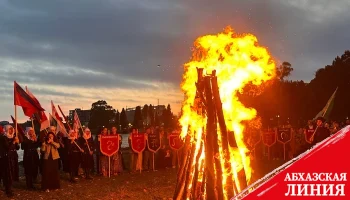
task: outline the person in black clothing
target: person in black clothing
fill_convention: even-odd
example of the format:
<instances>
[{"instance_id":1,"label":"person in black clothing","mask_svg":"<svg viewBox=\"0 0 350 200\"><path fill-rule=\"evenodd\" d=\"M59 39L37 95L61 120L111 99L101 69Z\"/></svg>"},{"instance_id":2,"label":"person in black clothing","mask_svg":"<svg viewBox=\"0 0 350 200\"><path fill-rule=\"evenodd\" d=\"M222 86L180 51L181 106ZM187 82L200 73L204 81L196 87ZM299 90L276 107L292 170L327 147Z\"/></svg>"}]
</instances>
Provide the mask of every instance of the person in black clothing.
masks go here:
<instances>
[{"instance_id":1,"label":"person in black clothing","mask_svg":"<svg viewBox=\"0 0 350 200\"><path fill-rule=\"evenodd\" d=\"M322 117L318 117L316 121L317 128L316 128L312 142L312 145L314 145L322 141L328 137L330 136L330 132L328 128L324 127L324 125L325 119Z\"/></svg>"},{"instance_id":2,"label":"person in black clothing","mask_svg":"<svg viewBox=\"0 0 350 200\"><path fill-rule=\"evenodd\" d=\"M92 179L91 175L90 177L91 171L91 170L94 166L93 156L94 148L94 142L91 136L91 132L90 129L86 128L84 131L83 135L84 136L79 138L79 144L83 150L84 151L82 154L81 166L84 170L86 180L87 179Z\"/></svg>"},{"instance_id":3,"label":"person in black clothing","mask_svg":"<svg viewBox=\"0 0 350 200\"><path fill-rule=\"evenodd\" d=\"M19 170L18 157L17 150L21 149L20 148L19 144L19 140L15 133L14 134L14 129L12 126L8 125L5 128L6 132L5 135L7 138L9 142L8 156L9 162L10 172L10 176L12 180L18 182L19 180Z\"/></svg>"},{"instance_id":4,"label":"person in black clothing","mask_svg":"<svg viewBox=\"0 0 350 200\"><path fill-rule=\"evenodd\" d=\"M26 132L26 138L24 138L24 140L21 144L21 149L24 150L23 160L23 164L25 173L26 181L26 185L29 190L31 190L35 189L33 183L36 179L38 174L39 166L39 157L38 153L37 148L41 146L40 140L39 142L32 127L27 127Z\"/></svg>"},{"instance_id":5,"label":"person in black clothing","mask_svg":"<svg viewBox=\"0 0 350 200\"><path fill-rule=\"evenodd\" d=\"M12 182L10 170L8 154L9 150L9 141L7 137L2 133L0 133L0 178L2 181L5 188L5 191L8 197L12 197L14 195L12 191Z\"/></svg>"},{"instance_id":6,"label":"person in black clothing","mask_svg":"<svg viewBox=\"0 0 350 200\"><path fill-rule=\"evenodd\" d=\"M69 138L67 138L71 141L68 144L69 163L70 175L70 180L72 183L76 183L75 175L76 177L81 160L81 153L84 153L83 149L79 146L79 144L78 135L76 131L72 130L70 130L69 134Z\"/></svg>"},{"instance_id":7,"label":"person in black clothing","mask_svg":"<svg viewBox=\"0 0 350 200\"><path fill-rule=\"evenodd\" d=\"M102 131L104 128L105 127L100 127L98 133L97 132L96 136L94 140L94 143L96 148L95 149L96 155L95 153L96 157L96 174L100 175L101 174L100 165L100 154L101 156L100 147L100 138L99 140Z\"/></svg>"},{"instance_id":8,"label":"person in black clothing","mask_svg":"<svg viewBox=\"0 0 350 200\"><path fill-rule=\"evenodd\" d=\"M152 153L149 149L148 147L148 143L146 143L146 147L144 151L143 152L143 170L146 171L152 170L153 162L153 158ZM148 134L149 134L153 131L154 131L153 127L151 127L146 129L146 133L145 134L146 140L148 140Z\"/></svg>"}]
</instances>

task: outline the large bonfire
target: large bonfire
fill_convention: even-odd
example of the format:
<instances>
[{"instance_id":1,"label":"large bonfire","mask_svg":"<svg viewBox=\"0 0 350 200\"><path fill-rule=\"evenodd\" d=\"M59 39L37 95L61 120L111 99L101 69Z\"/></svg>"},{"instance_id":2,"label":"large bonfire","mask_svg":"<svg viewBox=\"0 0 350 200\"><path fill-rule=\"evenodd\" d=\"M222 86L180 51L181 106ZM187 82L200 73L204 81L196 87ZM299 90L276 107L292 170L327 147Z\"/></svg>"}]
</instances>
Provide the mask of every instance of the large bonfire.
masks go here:
<instances>
[{"instance_id":1,"label":"large bonfire","mask_svg":"<svg viewBox=\"0 0 350 200\"><path fill-rule=\"evenodd\" d=\"M200 37L195 41L191 60L185 64L185 70L181 87L185 94L185 98L182 108L182 115L179 121L182 127L181 136L185 141L184 154L178 174L178 179L174 199L229 199L246 187L250 180L252 173L250 162L249 151L244 142L244 121L255 120L257 113L255 109L246 107L239 101L238 94L243 92L243 88L248 84L252 84L258 86L274 77L275 73L275 64L266 48L259 46L256 37L250 34L238 35L228 26L223 32L216 35L208 35Z\"/></svg>"}]
</instances>

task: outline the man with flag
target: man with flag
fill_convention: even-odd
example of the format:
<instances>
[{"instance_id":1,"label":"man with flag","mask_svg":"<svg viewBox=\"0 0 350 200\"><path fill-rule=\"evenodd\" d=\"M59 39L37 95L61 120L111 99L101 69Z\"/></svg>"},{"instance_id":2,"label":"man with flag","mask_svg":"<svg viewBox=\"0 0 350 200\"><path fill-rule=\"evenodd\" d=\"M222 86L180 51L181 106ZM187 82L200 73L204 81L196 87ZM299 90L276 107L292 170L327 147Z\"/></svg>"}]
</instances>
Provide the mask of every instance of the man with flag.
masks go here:
<instances>
[{"instance_id":1,"label":"man with flag","mask_svg":"<svg viewBox=\"0 0 350 200\"><path fill-rule=\"evenodd\" d=\"M330 98L327 102L324 108L315 116L314 120L316 120L316 124L317 126L312 136L311 135L312 146L322 141L331 135L329 129L324 126L324 124L326 120L329 117L333 107L334 103L335 96L338 89L338 87L337 87Z\"/></svg>"},{"instance_id":2,"label":"man with flag","mask_svg":"<svg viewBox=\"0 0 350 200\"><path fill-rule=\"evenodd\" d=\"M314 145L322 141L331 135L329 129L324 126L325 119L322 117L318 117L316 121L316 123L317 127L315 131L314 136L312 139L312 145Z\"/></svg>"}]
</instances>

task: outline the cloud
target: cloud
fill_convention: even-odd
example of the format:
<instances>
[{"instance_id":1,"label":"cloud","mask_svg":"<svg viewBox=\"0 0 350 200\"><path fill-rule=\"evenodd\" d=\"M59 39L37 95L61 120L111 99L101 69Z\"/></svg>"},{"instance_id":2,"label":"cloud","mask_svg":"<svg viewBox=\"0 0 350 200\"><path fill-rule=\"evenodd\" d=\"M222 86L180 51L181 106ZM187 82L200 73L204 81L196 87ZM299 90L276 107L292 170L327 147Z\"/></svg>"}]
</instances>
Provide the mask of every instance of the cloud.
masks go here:
<instances>
[{"instance_id":1,"label":"cloud","mask_svg":"<svg viewBox=\"0 0 350 200\"><path fill-rule=\"evenodd\" d=\"M22 85L28 85L45 102L49 102L51 98L70 108L77 106L90 107L93 102L99 99L106 99L116 108L155 102L158 97L163 104L176 103L178 110L183 97L179 88L183 70L182 65L191 57L190 49L194 40L202 35L220 32L225 26L230 25L239 33L252 33L257 36L260 44L267 47L277 62L289 61L295 69L291 77L293 79L311 80L316 70L332 62L335 56L342 54L348 48L346 41L350 41L349 1L345 0L331 1L315 1L297 0L279 1L275 0L259 1L246 1L178 0L124 0L102 1L85 0L32 2L15 1L0 1L0 11L3 15L0 19L0 76L1 108L0 118L7 118L13 111L11 107L13 80L17 80Z\"/></svg>"}]
</instances>

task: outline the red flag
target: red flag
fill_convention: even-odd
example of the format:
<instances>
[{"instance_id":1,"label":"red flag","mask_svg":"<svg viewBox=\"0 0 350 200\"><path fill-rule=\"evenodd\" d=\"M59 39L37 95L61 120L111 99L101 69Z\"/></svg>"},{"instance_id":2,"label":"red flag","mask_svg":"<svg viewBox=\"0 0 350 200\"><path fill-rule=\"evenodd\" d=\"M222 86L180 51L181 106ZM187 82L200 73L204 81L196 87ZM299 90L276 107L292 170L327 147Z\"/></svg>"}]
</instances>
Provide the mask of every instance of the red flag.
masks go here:
<instances>
[{"instance_id":1,"label":"red flag","mask_svg":"<svg viewBox=\"0 0 350 200\"><path fill-rule=\"evenodd\" d=\"M32 117L34 113L42 111L45 111L45 109L44 109L31 98L17 83L18 82L14 81L14 105L16 105L21 106L25 115L29 117Z\"/></svg>"},{"instance_id":2,"label":"red flag","mask_svg":"<svg viewBox=\"0 0 350 200\"><path fill-rule=\"evenodd\" d=\"M35 113L36 120L37 119L41 126L40 127L40 131L41 131L49 127L50 125L50 123L44 111L39 111L41 112ZM39 105L41 106L40 102L37 99L29 90L27 87L26 88L25 86L26 92L33 100L34 101Z\"/></svg>"},{"instance_id":3,"label":"red flag","mask_svg":"<svg viewBox=\"0 0 350 200\"><path fill-rule=\"evenodd\" d=\"M58 120L62 122L62 119L59 115L53 103L53 101L51 101L52 113L52 115L56 118L54 119Z\"/></svg>"},{"instance_id":4,"label":"red flag","mask_svg":"<svg viewBox=\"0 0 350 200\"><path fill-rule=\"evenodd\" d=\"M17 129L18 133L16 133L18 138L21 144L23 142L25 138L25 134L24 131L21 126L17 123ZM16 126L16 121L11 114L11 118L15 126Z\"/></svg>"}]
</instances>

